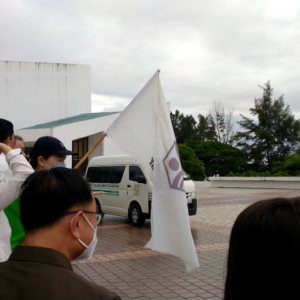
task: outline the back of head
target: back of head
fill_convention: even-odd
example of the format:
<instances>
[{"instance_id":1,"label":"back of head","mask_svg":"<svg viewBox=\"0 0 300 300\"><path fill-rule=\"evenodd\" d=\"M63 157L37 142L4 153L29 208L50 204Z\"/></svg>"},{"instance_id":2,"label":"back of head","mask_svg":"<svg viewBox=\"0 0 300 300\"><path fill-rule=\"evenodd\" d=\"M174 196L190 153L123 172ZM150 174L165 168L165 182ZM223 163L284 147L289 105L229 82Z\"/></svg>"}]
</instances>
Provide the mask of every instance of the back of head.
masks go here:
<instances>
[{"instance_id":1,"label":"back of head","mask_svg":"<svg viewBox=\"0 0 300 300\"><path fill-rule=\"evenodd\" d=\"M247 208L237 217L231 233L228 257L227 271L227 275L225 287L225 300L234 299L296 299L300 298L300 293L298 287L300 280L300 198L291 199L277 198L278 199L265 200L257 202Z\"/></svg>"},{"instance_id":2,"label":"back of head","mask_svg":"<svg viewBox=\"0 0 300 300\"><path fill-rule=\"evenodd\" d=\"M21 142L25 142L24 141L23 137L19 136L20 135L15 135L15 140L20 140Z\"/></svg>"},{"instance_id":3,"label":"back of head","mask_svg":"<svg viewBox=\"0 0 300 300\"><path fill-rule=\"evenodd\" d=\"M12 136L14 132L13 125L10 121L3 119L0 118L0 143L3 143L8 137L12 137Z\"/></svg>"},{"instance_id":4,"label":"back of head","mask_svg":"<svg viewBox=\"0 0 300 300\"><path fill-rule=\"evenodd\" d=\"M62 214L74 207L82 207L89 203L93 200L90 187L86 180L75 171L65 168L54 168L50 170L38 171L30 175L23 184L21 190L20 204L21 216L21 222L26 232L47 228L56 224L63 216Z\"/></svg>"}]
</instances>

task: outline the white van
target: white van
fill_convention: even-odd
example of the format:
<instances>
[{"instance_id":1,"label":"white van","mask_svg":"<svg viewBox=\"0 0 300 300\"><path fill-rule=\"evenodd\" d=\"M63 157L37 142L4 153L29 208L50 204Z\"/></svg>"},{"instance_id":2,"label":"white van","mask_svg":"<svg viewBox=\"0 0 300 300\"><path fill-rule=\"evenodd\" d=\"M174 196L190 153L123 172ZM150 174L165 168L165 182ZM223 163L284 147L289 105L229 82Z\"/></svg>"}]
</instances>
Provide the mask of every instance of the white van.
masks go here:
<instances>
[{"instance_id":1,"label":"white van","mask_svg":"<svg viewBox=\"0 0 300 300\"><path fill-rule=\"evenodd\" d=\"M145 219L150 219L152 195L152 183L149 179L146 173L141 166L137 164L135 160L128 155L119 155L115 156L106 156L94 157L89 163L86 173L86 178L90 183L93 191L102 191L105 193L95 197L98 211L104 213L128 217L134 226L143 226ZM189 215L195 215L197 212L197 202L195 192L195 186L193 182L187 174L183 172L184 181Z\"/></svg>"}]
</instances>

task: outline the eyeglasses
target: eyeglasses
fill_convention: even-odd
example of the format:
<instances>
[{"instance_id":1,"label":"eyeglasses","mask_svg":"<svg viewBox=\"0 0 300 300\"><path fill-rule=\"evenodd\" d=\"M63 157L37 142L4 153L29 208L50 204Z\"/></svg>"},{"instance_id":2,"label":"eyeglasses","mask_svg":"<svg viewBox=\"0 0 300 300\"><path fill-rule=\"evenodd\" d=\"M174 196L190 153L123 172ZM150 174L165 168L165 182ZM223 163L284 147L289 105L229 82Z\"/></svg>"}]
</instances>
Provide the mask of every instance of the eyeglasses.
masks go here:
<instances>
[{"instance_id":1,"label":"eyeglasses","mask_svg":"<svg viewBox=\"0 0 300 300\"><path fill-rule=\"evenodd\" d=\"M87 211L85 210L81 210L82 212L87 213L91 213L96 215L97 224L99 224L103 216L103 213L95 212ZM81 212L79 211L69 211L71 212L67 212L63 213L64 216L77 213L77 212Z\"/></svg>"}]
</instances>

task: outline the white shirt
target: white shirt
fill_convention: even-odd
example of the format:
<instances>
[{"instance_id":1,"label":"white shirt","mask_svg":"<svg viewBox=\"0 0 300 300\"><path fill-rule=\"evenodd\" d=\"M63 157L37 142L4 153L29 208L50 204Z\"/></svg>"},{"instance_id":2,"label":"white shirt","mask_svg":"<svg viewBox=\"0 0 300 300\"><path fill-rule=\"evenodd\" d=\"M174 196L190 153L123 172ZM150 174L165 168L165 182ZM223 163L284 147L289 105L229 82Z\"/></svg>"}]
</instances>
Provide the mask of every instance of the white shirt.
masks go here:
<instances>
[{"instance_id":1,"label":"white shirt","mask_svg":"<svg viewBox=\"0 0 300 300\"><path fill-rule=\"evenodd\" d=\"M12 175L12 173L9 167L7 162L6 161L6 157L3 152L2 154L1 152L0 157L0 182L5 179L7 179L11 177Z\"/></svg>"},{"instance_id":2,"label":"white shirt","mask_svg":"<svg viewBox=\"0 0 300 300\"><path fill-rule=\"evenodd\" d=\"M3 210L5 208L12 203L15 199L19 197L19 191L22 184L27 177L34 171L21 152L19 148L8 152L6 156L6 162L10 168L12 172L12 177L8 178L4 178L3 172L0 184L0 262L6 261L11 253L10 239L11 235L11 229L6 216ZM0 167L4 167L1 170L5 169L3 161L1 161ZM10 174L5 170L4 170L5 174Z\"/></svg>"}]
</instances>

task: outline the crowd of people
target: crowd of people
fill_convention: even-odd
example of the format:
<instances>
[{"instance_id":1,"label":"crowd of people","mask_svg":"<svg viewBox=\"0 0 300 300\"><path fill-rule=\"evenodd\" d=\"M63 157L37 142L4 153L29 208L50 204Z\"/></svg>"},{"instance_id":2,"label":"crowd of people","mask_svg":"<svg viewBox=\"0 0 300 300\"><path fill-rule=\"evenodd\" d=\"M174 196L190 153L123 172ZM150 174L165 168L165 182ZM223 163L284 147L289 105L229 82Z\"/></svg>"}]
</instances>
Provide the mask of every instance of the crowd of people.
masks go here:
<instances>
[{"instance_id":1,"label":"crowd of people","mask_svg":"<svg viewBox=\"0 0 300 300\"><path fill-rule=\"evenodd\" d=\"M97 244L97 226L103 214L97 213L95 200L89 184L79 173L66 167L65 162L66 156L77 154L64 147L63 143L55 138L46 136L37 140L32 149L28 158L25 154L25 150L22 138L14 135L13 123L0 118L0 299L121 299L118 295L74 273L70 262L90 259ZM230 237L224 297L225 300L258 299L298 299L300 294L298 288L300 265L300 198L289 199L279 198L256 202L244 210L236 219Z\"/></svg>"},{"instance_id":2,"label":"crowd of people","mask_svg":"<svg viewBox=\"0 0 300 300\"><path fill-rule=\"evenodd\" d=\"M74 155L75 153L66 149L62 142L52 137L42 137L36 141L30 153L29 163L25 156L22 138L15 138L13 124L7 120L0 119L0 150L1 154L0 167L0 299L111 299L116 300L121 298L116 294L83 278L72 270L71 261L86 260L91 258L97 243L97 225L103 215L96 212L96 203L90 187L86 180L74 170L67 169L65 163L66 155Z\"/></svg>"}]
</instances>

